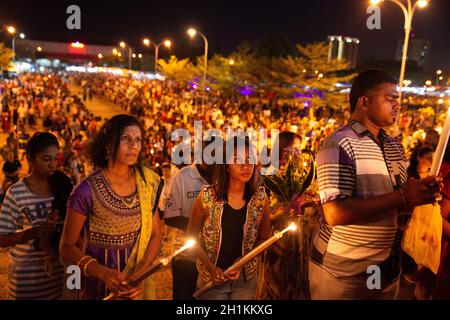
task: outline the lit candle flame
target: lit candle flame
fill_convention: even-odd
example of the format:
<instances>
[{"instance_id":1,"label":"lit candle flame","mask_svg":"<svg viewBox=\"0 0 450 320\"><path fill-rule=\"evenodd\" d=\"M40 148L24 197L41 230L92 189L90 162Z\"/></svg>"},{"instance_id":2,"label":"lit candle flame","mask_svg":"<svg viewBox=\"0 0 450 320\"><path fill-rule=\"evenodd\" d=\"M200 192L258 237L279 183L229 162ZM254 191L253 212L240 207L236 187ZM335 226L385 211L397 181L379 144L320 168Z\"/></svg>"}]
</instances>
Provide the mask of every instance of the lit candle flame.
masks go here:
<instances>
[{"instance_id":1,"label":"lit candle flame","mask_svg":"<svg viewBox=\"0 0 450 320\"><path fill-rule=\"evenodd\" d=\"M191 239L187 241L185 245L188 249L189 248L195 245L196 241L193 239Z\"/></svg>"},{"instance_id":2,"label":"lit candle flame","mask_svg":"<svg viewBox=\"0 0 450 320\"><path fill-rule=\"evenodd\" d=\"M172 258L176 256L185 250L190 248L195 245L196 241L193 239L189 239L184 245L172 254Z\"/></svg>"}]
</instances>

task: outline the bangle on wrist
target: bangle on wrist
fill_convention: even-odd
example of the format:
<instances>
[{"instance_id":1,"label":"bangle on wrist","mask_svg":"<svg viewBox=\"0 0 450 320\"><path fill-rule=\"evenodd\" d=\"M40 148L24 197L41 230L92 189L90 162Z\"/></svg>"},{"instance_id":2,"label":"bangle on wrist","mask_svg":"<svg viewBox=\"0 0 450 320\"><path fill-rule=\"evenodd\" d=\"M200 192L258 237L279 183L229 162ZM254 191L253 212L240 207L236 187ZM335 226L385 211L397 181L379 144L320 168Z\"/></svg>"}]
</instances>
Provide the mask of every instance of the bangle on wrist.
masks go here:
<instances>
[{"instance_id":1,"label":"bangle on wrist","mask_svg":"<svg viewBox=\"0 0 450 320\"><path fill-rule=\"evenodd\" d=\"M84 259L85 260L87 258L92 259L92 257L88 255L87 255L85 256L84 256L78 261L77 266L80 267Z\"/></svg>"},{"instance_id":2,"label":"bangle on wrist","mask_svg":"<svg viewBox=\"0 0 450 320\"><path fill-rule=\"evenodd\" d=\"M97 259L94 259L92 258L84 265L83 272L86 277L90 277L90 276L87 272L87 268L89 265L90 264L93 262L97 262Z\"/></svg>"}]
</instances>

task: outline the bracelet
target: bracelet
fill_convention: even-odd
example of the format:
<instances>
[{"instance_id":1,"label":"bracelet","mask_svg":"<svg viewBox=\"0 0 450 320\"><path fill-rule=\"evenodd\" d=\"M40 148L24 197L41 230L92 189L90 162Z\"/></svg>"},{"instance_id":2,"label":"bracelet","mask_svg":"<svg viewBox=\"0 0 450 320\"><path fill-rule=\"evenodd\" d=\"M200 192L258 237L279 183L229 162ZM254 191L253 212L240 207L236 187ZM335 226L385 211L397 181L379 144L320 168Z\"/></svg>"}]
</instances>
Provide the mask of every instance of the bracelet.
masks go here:
<instances>
[{"instance_id":1,"label":"bracelet","mask_svg":"<svg viewBox=\"0 0 450 320\"><path fill-rule=\"evenodd\" d=\"M78 261L77 265L79 268L82 262L85 258L89 258L92 259L92 257L88 255L87 255L83 257Z\"/></svg>"},{"instance_id":2,"label":"bracelet","mask_svg":"<svg viewBox=\"0 0 450 320\"><path fill-rule=\"evenodd\" d=\"M409 208L409 204L404 191L403 188L400 188L399 191L401 198L402 198L403 206L404 209L408 209Z\"/></svg>"},{"instance_id":3,"label":"bracelet","mask_svg":"<svg viewBox=\"0 0 450 320\"><path fill-rule=\"evenodd\" d=\"M97 259L90 258L92 259L90 260L84 265L83 272L86 277L90 277L91 276L87 274L87 268L89 264L93 262L97 262Z\"/></svg>"}]
</instances>

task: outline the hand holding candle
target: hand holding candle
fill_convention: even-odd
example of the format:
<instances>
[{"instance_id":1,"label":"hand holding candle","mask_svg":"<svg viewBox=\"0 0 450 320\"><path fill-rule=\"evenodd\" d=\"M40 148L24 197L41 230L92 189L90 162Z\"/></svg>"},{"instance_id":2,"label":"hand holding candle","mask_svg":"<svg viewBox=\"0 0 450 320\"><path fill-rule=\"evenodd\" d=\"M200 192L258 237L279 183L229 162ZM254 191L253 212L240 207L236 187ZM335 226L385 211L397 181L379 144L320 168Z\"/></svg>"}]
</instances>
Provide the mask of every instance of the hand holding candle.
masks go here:
<instances>
[{"instance_id":1,"label":"hand holding candle","mask_svg":"<svg viewBox=\"0 0 450 320\"><path fill-rule=\"evenodd\" d=\"M446 118L445 119L443 129L440 137L439 142L433 157L433 161L430 172L430 175L437 175L440 169L442 162L446 149L449 140L450 130L450 107L449 107Z\"/></svg>"},{"instance_id":2,"label":"hand holding candle","mask_svg":"<svg viewBox=\"0 0 450 320\"><path fill-rule=\"evenodd\" d=\"M295 223L291 223L288 227L280 231L275 232L273 236L262 243L240 259L231 266L223 272L226 277L235 271L239 270L247 263L264 251L271 245L283 237L284 234L289 231L296 231L297 227ZM210 281L203 287L198 290L194 293L194 297L197 298L213 287L213 283L214 282Z\"/></svg>"},{"instance_id":3,"label":"hand holding candle","mask_svg":"<svg viewBox=\"0 0 450 320\"><path fill-rule=\"evenodd\" d=\"M442 218L439 205L432 205L431 204L418 206L415 208L411 219L402 241L402 247L405 252L412 257L419 266L427 268L437 275L440 265L442 230ZM437 148L433 157L433 162L431 167L429 180L436 179L428 188L438 188L435 184L442 181L442 177L435 177L439 172L448 142L450 133L450 109L449 107ZM435 195L435 201L438 199Z\"/></svg>"},{"instance_id":4,"label":"hand holding candle","mask_svg":"<svg viewBox=\"0 0 450 320\"><path fill-rule=\"evenodd\" d=\"M129 286L135 287L138 285L148 277L157 271L163 266L168 265L173 258L189 248L193 247L196 243L194 239L190 239L179 249L169 256L159 259L157 263L154 264L146 270L140 275L135 279L129 282ZM117 298L117 294L111 294L102 300L113 300Z\"/></svg>"}]
</instances>

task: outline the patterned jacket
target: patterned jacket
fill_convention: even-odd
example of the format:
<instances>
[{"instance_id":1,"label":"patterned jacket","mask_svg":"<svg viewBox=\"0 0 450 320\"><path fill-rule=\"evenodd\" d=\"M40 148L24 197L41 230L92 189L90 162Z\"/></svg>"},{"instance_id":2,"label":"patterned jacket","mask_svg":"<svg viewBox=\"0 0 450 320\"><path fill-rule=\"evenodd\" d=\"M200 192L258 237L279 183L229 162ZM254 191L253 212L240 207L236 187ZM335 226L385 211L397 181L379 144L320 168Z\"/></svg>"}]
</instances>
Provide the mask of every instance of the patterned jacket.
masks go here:
<instances>
[{"instance_id":1,"label":"patterned jacket","mask_svg":"<svg viewBox=\"0 0 450 320\"><path fill-rule=\"evenodd\" d=\"M202 189L202 197L203 207L206 211L206 218L201 233L201 243L211 261L216 266L221 246L222 236L222 229L221 224L223 211L225 202L217 199L216 193L213 187L205 185ZM246 220L243 230L242 254L243 256L252 250L257 240L260 224L262 220L264 205L267 197L263 186L260 186L250 200L247 207ZM245 265L243 269L245 277L248 280L256 276L260 260L260 257L256 257ZM205 282L211 281L210 275L206 266L198 259L197 265L200 275Z\"/></svg>"}]
</instances>

